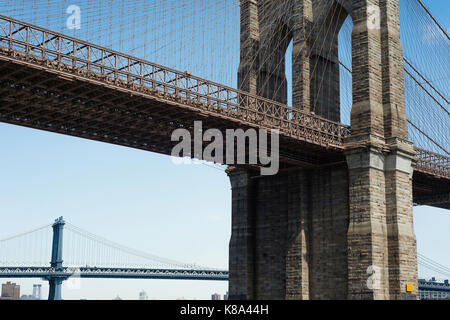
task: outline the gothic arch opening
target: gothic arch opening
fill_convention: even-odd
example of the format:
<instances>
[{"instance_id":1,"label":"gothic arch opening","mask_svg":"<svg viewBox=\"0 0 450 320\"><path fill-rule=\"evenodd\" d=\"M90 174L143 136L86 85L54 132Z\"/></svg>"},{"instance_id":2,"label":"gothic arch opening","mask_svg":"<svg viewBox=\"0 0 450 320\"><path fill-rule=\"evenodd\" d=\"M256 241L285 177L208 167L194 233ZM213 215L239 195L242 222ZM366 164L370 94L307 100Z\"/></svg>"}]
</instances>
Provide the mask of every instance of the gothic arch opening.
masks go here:
<instances>
[{"instance_id":1,"label":"gothic arch opening","mask_svg":"<svg viewBox=\"0 0 450 320\"><path fill-rule=\"evenodd\" d=\"M293 40L292 38L286 50L285 57L285 72L287 84L287 105L292 107L293 105L292 97L293 87L293 74L292 70L293 66L292 62L293 62L292 56L293 52Z\"/></svg>"},{"instance_id":2,"label":"gothic arch opening","mask_svg":"<svg viewBox=\"0 0 450 320\"><path fill-rule=\"evenodd\" d=\"M263 49L260 56L260 64L261 68L259 74L259 87L261 91L260 94L265 97L286 104L288 103L288 86L286 74L286 54L288 47L292 40L292 31L283 21L279 21L274 27L270 26L265 31L269 33L270 37L262 37L269 39L262 45Z\"/></svg>"},{"instance_id":3,"label":"gothic arch opening","mask_svg":"<svg viewBox=\"0 0 450 320\"><path fill-rule=\"evenodd\" d=\"M338 48L339 70L339 83L340 105L340 122L345 124L350 125L350 116L353 98L352 95L352 51L351 38L353 26L353 22L351 16L347 16L340 30L338 37Z\"/></svg>"},{"instance_id":4,"label":"gothic arch opening","mask_svg":"<svg viewBox=\"0 0 450 320\"><path fill-rule=\"evenodd\" d=\"M335 0L328 2L314 2L313 12L314 16L313 30L311 38L310 73L311 82L310 107L311 111L321 116L334 121L341 121L341 68L343 67L340 61L341 51L346 52L345 48L340 48L347 39L341 43L339 40L344 23L351 20L350 16L346 8L339 1ZM351 56L351 38L348 42L350 45L350 58Z\"/></svg>"}]
</instances>

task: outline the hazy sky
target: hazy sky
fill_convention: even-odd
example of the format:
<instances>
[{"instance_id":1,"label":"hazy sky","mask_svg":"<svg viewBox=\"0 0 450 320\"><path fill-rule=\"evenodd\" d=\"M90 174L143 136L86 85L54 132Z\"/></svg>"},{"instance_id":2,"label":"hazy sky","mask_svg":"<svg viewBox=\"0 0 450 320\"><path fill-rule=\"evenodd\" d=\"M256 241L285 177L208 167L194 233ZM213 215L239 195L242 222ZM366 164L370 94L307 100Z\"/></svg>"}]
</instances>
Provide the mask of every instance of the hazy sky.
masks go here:
<instances>
[{"instance_id":1,"label":"hazy sky","mask_svg":"<svg viewBox=\"0 0 450 320\"><path fill-rule=\"evenodd\" d=\"M0 213L1 217L0 238L25 231L51 222L61 215L72 224L121 244L167 258L227 269L231 219L231 200L230 183L224 171L204 165L174 165L168 156L4 124L0 124ZM173 280L81 280L81 290L63 289L63 299L112 299L117 295L126 299L137 299L140 290L144 289L150 298L165 299L187 298L210 299L210 295L215 292L223 294L227 291L227 282ZM450 267L450 212L430 207L415 207L414 212L418 252L445 265ZM424 1L445 25L449 25L449 3L445 0ZM22 286L21 294L31 294L33 283L42 283L44 298L48 293L47 281L15 279ZM420 270L419 276L444 278L425 270Z\"/></svg>"}]
</instances>

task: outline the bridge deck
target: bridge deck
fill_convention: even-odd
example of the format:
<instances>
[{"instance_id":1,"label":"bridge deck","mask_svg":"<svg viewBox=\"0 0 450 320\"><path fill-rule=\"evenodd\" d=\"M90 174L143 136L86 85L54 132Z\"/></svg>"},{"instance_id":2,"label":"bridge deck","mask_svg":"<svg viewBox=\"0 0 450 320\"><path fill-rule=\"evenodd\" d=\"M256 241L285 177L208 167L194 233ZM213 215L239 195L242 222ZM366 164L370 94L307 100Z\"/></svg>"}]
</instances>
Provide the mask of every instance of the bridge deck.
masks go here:
<instances>
[{"instance_id":1,"label":"bridge deck","mask_svg":"<svg viewBox=\"0 0 450 320\"><path fill-rule=\"evenodd\" d=\"M51 267L0 267L0 278L42 278L46 279L53 278L58 278L67 279L71 277L88 278L101 278L140 279L166 279L189 280L217 280L228 281L228 271L224 270L181 269L135 268L82 267L78 268L72 267L64 267L61 271Z\"/></svg>"},{"instance_id":2,"label":"bridge deck","mask_svg":"<svg viewBox=\"0 0 450 320\"><path fill-rule=\"evenodd\" d=\"M283 163L305 167L320 167L345 161L343 150L343 141L350 133L349 127L279 103L193 76L187 72L181 72L16 20L0 15L0 121L8 123L166 154L170 154L175 143L170 138L174 129L185 128L193 132L193 121L202 119L203 129L216 128L222 131L239 128L276 129L280 130L280 159ZM450 166L448 157L418 149L418 161L414 175L414 195L416 204L427 204L450 208L449 194Z\"/></svg>"}]
</instances>

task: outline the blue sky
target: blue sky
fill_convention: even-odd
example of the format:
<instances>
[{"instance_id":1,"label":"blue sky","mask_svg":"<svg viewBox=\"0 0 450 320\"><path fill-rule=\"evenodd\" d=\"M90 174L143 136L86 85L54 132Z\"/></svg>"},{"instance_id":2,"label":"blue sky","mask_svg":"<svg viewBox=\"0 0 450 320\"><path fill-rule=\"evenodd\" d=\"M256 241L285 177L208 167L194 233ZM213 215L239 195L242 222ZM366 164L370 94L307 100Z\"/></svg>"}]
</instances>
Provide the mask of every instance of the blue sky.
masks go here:
<instances>
[{"instance_id":1,"label":"blue sky","mask_svg":"<svg viewBox=\"0 0 450 320\"><path fill-rule=\"evenodd\" d=\"M228 245L231 228L231 193L229 181L224 171L205 165L175 165L168 156L0 123L0 197L0 212L2 219L0 227L0 239L51 222L57 217L63 215L66 220L79 227L124 245L164 257L219 268L228 268ZM210 299L210 295L215 292L222 294L227 291L227 282L159 280L82 280L80 290L63 289L63 297L67 299L111 299L118 295L126 299L137 299L139 291L144 289L150 298L165 299L187 298ZM450 241L450 212L430 207L415 207L414 212L418 251L428 257L450 267L450 254L448 248ZM444 25L449 25L449 3L445 0L424 1ZM33 283L43 283L43 296L47 296L47 283L34 280L16 280L22 287L22 295L31 293ZM429 277L435 274L420 269L419 275Z\"/></svg>"},{"instance_id":2,"label":"blue sky","mask_svg":"<svg viewBox=\"0 0 450 320\"><path fill-rule=\"evenodd\" d=\"M2 226L0 230L0 238L52 222L55 218L61 215L69 222L86 230L124 245L160 256L182 261L226 269L228 262L228 243L230 235L230 185L224 172L205 165L174 165L169 157L132 149L3 124L0 124L0 146L3 151L0 163L3 169L0 174L0 198L2 217ZM112 298L117 294L125 298L137 298L138 290L145 289L150 297L171 299L182 296L193 298L210 298L210 294L215 292L226 293L226 283L216 282L167 281L83 280L82 291L71 294L70 290L64 290L64 298Z\"/></svg>"}]
</instances>

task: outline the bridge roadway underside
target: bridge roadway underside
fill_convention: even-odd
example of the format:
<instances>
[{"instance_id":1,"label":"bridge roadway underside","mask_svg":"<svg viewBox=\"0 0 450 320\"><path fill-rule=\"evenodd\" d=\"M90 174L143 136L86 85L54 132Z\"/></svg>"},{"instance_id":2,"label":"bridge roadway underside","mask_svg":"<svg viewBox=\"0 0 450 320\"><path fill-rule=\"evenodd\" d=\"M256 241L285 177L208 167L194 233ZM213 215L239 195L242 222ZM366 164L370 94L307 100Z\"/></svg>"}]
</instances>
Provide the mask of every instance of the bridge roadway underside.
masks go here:
<instances>
[{"instance_id":1,"label":"bridge roadway underside","mask_svg":"<svg viewBox=\"0 0 450 320\"><path fill-rule=\"evenodd\" d=\"M23 126L145 150L170 155L173 147L179 142L171 142L171 133L178 128L189 129L193 138L193 129L194 121L202 121L203 132L212 127L221 130L225 138L225 129L237 129L260 128L224 115L220 115L177 102L170 102L162 97L144 95L102 83L79 78L33 66L5 61L0 56L0 121ZM319 166L346 161L343 153L336 148L327 148L280 135L280 154L281 162L301 166Z\"/></svg>"},{"instance_id":2,"label":"bridge roadway underside","mask_svg":"<svg viewBox=\"0 0 450 320\"><path fill-rule=\"evenodd\" d=\"M178 128L188 129L193 137L193 121L202 121L203 131L213 127L220 130L225 138L225 129L267 128L210 111L201 110L182 102L169 101L163 97L142 94L96 81L35 65L10 60L0 57L0 121L8 123L48 131L170 155L173 147L179 142L171 142L172 131ZM329 148L305 141L299 140L280 134L280 170L290 170L294 167L317 169L335 166L347 166L343 150L334 146ZM450 209L449 184L447 179L414 171L414 203Z\"/></svg>"}]
</instances>

